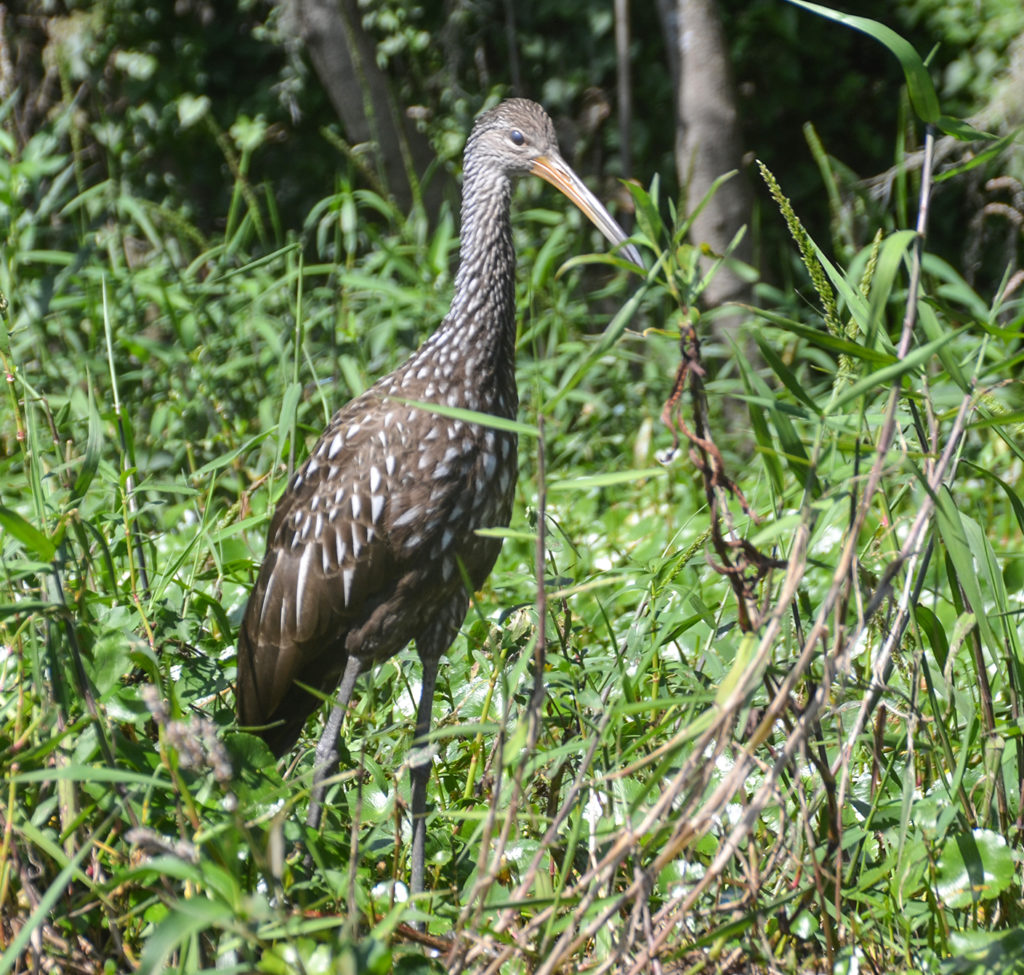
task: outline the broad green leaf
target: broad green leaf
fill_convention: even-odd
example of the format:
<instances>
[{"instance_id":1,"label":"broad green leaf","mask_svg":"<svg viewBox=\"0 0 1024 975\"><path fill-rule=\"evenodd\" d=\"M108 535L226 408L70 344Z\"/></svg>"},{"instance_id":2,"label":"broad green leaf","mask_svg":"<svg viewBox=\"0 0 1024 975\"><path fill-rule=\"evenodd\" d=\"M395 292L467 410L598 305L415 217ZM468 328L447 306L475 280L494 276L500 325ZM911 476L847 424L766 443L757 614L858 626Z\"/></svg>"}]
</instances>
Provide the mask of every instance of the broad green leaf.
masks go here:
<instances>
[{"instance_id":1,"label":"broad green leaf","mask_svg":"<svg viewBox=\"0 0 1024 975\"><path fill-rule=\"evenodd\" d=\"M780 538L790 540L795 531L803 521L803 516L797 512L779 517L768 523L750 538L750 543L755 547L762 550L775 543Z\"/></svg>"},{"instance_id":2,"label":"broad green leaf","mask_svg":"<svg viewBox=\"0 0 1024 975\"><path fill-rule=\"evenodd\" d=\"M993 324L993 314L990 306L952 265L935 254L924 252L922 256L922 271L938 279L936 291L946 301L953 302L965 309L977 321L985 325Z\"/></svg>"},{"instance_id":3,"label":"broad green leaf","mask_svg":"<svg viewBox=\"0 0 1024 975\"><path fill-rule=\"evenodd\" d=\"M214 458L196 470L192 477L192 481L202 483L212 473L232 465L238 457L247 453L269 436L270 430L260 433L233 450L225 452ZM164 489L170 492L181 491L180 484L168 483ZM160 489L160 485L156 485L151 482L147 482L146 487L147 491Z\"/></svg>"},{"instance_id":4,"label":"broad green leaf","mask_svg":"<svg viewBox=\"0 0 1024 975\"><path fill-rule=\"evenodd\" d=\"M1000 561L982 527L976 520L966 515L961 515L961 522L977 571L979 580L985 584L985 592L991 602L991 609L974 608L977 613L991 616L993 625L999 625L1003 631L1005 642L1013 652L1015 659L1022 660L1017 627L1005 625L1019 613L1019 608L1011 605L1004 586ZM1001 646L992 644L993 655L1001 653Z\"/></svg>"},{"instance_id":5,"label":"broad green leaf","mask_svg":"<svg viewBox=\"0 0 1024 975\"><path fill-rule=\"evenodd\" d=\"M293 433L295 428L297 407L302 391L301 383L292 381L286 386L283 397L279 417L279 444L283 446L286 437L290 437Z\"/></svg>"},{"instance_id":6,"label":"broad green leaf","mask_svg":"<svg viewBox=\"0 0 1024 975\"><path fill-rule=\"evenodd\" d=\"M919 301L917 306L918 314L918 320L922 333L928 342L937 341L944 335L948 335L952 330L949 322L941 320L927 301ZM940 361L950 377L962 390L966 391L970 389L970 384L955 356L955 351L944 345L940 345L937 352Z\"/></svg>"},{"instance_id":7,"label":"broad green leaf","mask_svg":"<svg viewBox=\"0 0 1024 975\"><path fill-rule=\"evenodd\" d=\"M18 540L37 558L44 563L52 561L56 553L56 546L50 539L27 521L18 513L8 508L0 506L0 526Z\"/></svg>"},{"instance_id":8,"label":"broad green leaf","mask_svg":"<svg viewBox=\"0 0 1024 975\"><path fill-rule=\"evenodd\" d=\"M179 857L170 855L159 855L146 858L136 866L130 867L124 873L124 877L132 877L138 880L147 881L164 877L169 877L198 884L202 882L202 872L197 864L191 863Z\"/></svg>"},{"instance_id":9,"label":"broad green leaf","mask_svg":"<svg viewBox=\"0 0 1024 975\"><path fill-rule=\"evenodd\" d=\"M475 530L475 534L484 537L503 538L508 539L508 538L526 541L536 541L536 533L525 530L506 528L480 528Z\"/></svg>"},{"instance_id":10,"label":"broad green leaf","mask_svg":"<svg viewBox=\"0 0 1024 975\"><path fill-rule=\"evenodd\" d=\"M1006 135L997 139L988 147L982 151L972 155L963 163L942 172L933 177L934 182L939 183L961 175L974 169L979 166L986 165L1016 141L1021 136L1018 129Z\"/></svg>"},{"instance_id":11,"label":"broad green leaf","mask_svg":"<svg viewBox=\"0 0 1024 975\"><path fill-rule=\"evenodd\" d=\"M138 786L148 789L173 789L172 783L168 780L123 769L116 769L80 764L72 764L64 766L20 772L10 777L10 781L18 783L42 782L47 783L62 780L77 782L104 783L119 783Z\"/></svg>"},{"instance_id":12,"label":"broad green leaf","mask_svg":"<svg viewBox=\"0 0 1024 975\"><path fill-rule=\"evenodd\" d=\"M665 235L665 229L663 220L657 206L657 202L659 191L659 177L656 172L652 180L649 192L636 183L626 183L626 187L633 199L636 223L641 232L653 243L662 241Z\"/></svg>"},{"instance_id":13,"label":"broad green leaf","mask_svg":"<svg viewBox=\"0 0 1024 975\"><path fill-rule=\"evenodd\" d=\"M769 406L775 402L775 397L765 397L765 404L754 402L752 398L748 400L748 413L759 454L762 458L776 498L781 498L784 491L784 473L768 423ZM753 393L755 386L765 389L765 384L756 373L744 356L738 356L737 360L747 393Z\"/></svg>"},{"instance_id":14,"label":"broad green leaf","mask_svg":"<svg viewBox=\"0 0 1024 975\"><path fill-rule=\"evenodd\" d=\"M1005 837L993 830L977 829L969 833L961 833L948 836L937 864L936 892L940 900L952 908L967 908L981 901L993 899L1007 889L1013 880L1015 870L1014 857Z\"/></svg>"},{"instance_id":15,"label":"broad green leaf","mask_svg":"<svg viewBox=\"0 0 1024 975\"><path fill-rule=\"evenodd\" d=\"M752 688L755 680L759 679L750 669L750 663L757 651L757 639L754 633L744 633L737 648L736 655L728 673L720 682L716 695L716 703L720 706L724 706L728 701L734 690L741 690L745 695Z\"/></svg>"},{"instance_id":16,"label":"broad green leaf","mask_svg":"<svg viewBox=\"0 0 1024 975\"><path fill-rule=\"evenodd\" d=\"M918 625L926 635L940 668L945 668L949 650L949 645L944 627L932 610L922 604L918 604L914 608L915 619Z\"/></svg>"},{"instance_id":17,"label":"broad green leaf","mask_svg":"<svg viewBox=\"0 0 1024 975\"><path fill-rule=\"evenodd\" d=\"M209 112L211 104L210 98L205 95L194 95L186 93L178 97L177 106L179 121L182 128L186 129L193 125Z\"/></svg>"},{"instance_id":18,"label":"broad green leaf","mask_svg":"<svg viewBox=\"0 0 1024 975\"><path fill-rule=\"evenodd\" d=\"M755 337L760 351L765 360L775 374L794 398L805 405L812 414L817 414L821 412L814 400L807 391L804 383L800 381L784 362L770 343L766 341L764 335L757 333Z\"/></svg>"},{"instance_id":19,"label":"broad green leaf","mask_svg":"<svg viewBox=\"0 0 1024 975\"><path fill-rule=\"evenodd\" d=\"M802 488L806 488L816 495L820 493L820 484L810 465L810 460L800 436L789 415L794 409L788 404L781 402L778 396L772 395L760 378L753 375L749 379L754 386L764 394L762 398L750 401L764 408L764 420L774 427L779 443L779 448L775 456L785 460L797 482ZM770 363L777 360L773 352L769 349L766 358ZM767 350L767 344L758 336L759 347Z\"/></svg>"},{"instance_id":20,"label":"broad green leaf","mask_svg":"<svg viewBox=\"0 0 1024 975\"><path fill-rule=\"evenodd\" d=\"M944 960L942 968L943 975L1022 975L1024 971L1024 927L1017 926L1004 931L995 931L972 929L950 932L950 944L953 950L952 956Z\"/></svg>"},{"instance_id":21,"label":"broad green leaf","mask_svg":"<svg viewBox=\"0 0 1024 975\"><path fill-rule=\"evenodd\" d=\"M882 327L884 322L884 311L892 296L892 292L897 273L902 267L907 252L918 238L916 231L903 230L890 235L884 240L879 252L875 272L872 279L869 300L869 327L867 333L870 342L874 345L874 330Z\"/></svg>"}]
</instances>

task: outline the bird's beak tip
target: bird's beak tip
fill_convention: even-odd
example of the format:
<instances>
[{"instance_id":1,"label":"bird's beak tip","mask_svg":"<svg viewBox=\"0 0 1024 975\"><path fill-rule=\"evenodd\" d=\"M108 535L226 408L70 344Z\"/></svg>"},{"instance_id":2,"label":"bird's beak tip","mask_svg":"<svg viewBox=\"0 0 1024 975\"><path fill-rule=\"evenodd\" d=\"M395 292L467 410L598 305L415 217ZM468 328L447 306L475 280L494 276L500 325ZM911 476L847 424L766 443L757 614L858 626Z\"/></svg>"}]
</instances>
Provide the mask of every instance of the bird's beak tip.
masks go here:
<instances>
[{"instance_id":1,"label":"bird's beak tip","mask_svg":"<svg viewBox=\"0 0 1024 975\"><path fill-rule=\"evenodd\" d=\"M576 204L584 213L602 232L611 243L621 245L619 252L642 270L646 270L640 254L634 245L625 243L627 235L612 217L604 206L583 183L566 162L555 151L536 156L531 163L530 172L552 184Z\"/></svg>"}]
</instances>

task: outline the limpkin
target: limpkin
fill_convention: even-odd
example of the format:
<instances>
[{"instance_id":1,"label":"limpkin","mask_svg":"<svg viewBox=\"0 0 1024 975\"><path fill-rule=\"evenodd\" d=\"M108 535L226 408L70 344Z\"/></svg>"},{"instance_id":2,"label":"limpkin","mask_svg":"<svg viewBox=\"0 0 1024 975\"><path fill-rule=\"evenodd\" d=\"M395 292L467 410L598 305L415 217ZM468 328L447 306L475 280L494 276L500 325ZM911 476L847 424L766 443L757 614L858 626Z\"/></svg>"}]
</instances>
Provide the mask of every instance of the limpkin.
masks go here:
<instances>
[{"instance_id":1,"label":"limpkin","mask_svg":"<svg viewBox=\"0 0 1024 975\"><path fill-rule=\"evenodd\" d=\"M255 727L278 757L289 750L320 701L299 683L328 694L338 686L337 700L317 748L308 823L318 826L324 776L336 764L339 729L358 675L415 640L423 671L414 742L423 745L429 734L437 666L464 620L470 599L465 580L479 589L495 564L502 540L476 534L476 529L509 524L517 469L516 435L483 424L436 414L415 403L437 404L509 418L516 416L514 275L515 264L510 217L511 176L534 172L566 194L614 244L623 244L627 235L561 157L552 121L538 104L513 98L480 115L465 146L459 266L450 311L438 329L406 362L337 412L307 459L288 484L270 524L265 558L244 614L238 642L237 708L240 725ZM426 802L430 763L411 762L412 893L423 890ZM639 253L627 243L622 252L639 265Z\"/></svg>"}]
</instances>

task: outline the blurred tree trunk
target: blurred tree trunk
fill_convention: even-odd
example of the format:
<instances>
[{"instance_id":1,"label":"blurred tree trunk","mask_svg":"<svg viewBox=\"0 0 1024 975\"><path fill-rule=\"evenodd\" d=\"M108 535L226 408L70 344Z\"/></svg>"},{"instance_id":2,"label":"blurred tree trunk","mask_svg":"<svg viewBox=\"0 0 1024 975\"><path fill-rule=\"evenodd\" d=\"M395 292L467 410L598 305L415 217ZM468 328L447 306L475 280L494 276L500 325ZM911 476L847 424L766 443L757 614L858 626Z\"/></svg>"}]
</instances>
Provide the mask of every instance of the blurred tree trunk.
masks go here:
<instances>
[{"instance_id":1,"label":"blurred tree trunk","mask_svg":"<svg viewBox=\"0 0 1024 975\"><path fill-rule=\"evenodd\" d=\"M674 36L676 57L670 56L670 63L676 72L677 114L675 153L678 177L686 192L686 212L692 212L717 177L736 168L740 171L721 186L694 222L690 235L694 244L706 243L715 253L723 253L736 232L746 223L749 231L732 255L749 264L753 252L750 226L753 198L747 175L742 169L742 142L727 44L714 0L675 0L675 20L669 37ZM705 307L713 308L727 301L751 301L752 287L724 264L717 272L703 296ZM663 19L672 12L661 5Z\"/></svg>"},{"instance_id":2,"label":"blurred tree trunk","mask_svg":"<svg viewBox=\"0 0 1024 975\"><path fill-rule=\"evenodd\" d=\"M416 202L422 202L431 219L436 218L443 198L442 181L435 179L422 186L420 182L434 161L434 154L428 142L394 102L388 80L376 65L374 41L363 30L356 0L289 0L291 29L305 45L311 61L344 127L346 137L350 143L372 145L372 166L383 191L393 196L403 210L407 210Z\"/></svg>"},{"instance_id":3,"label":"blurred tree trunk","mask_svg":"<svg viewBox=\"0 0 1024 975\"><path fill-rule=\"evenodd\" d=\"M632 91L630 69L630 47L629 0L614 0L615 34L617 69L617 104L619 125L622 178L627 179L632 178Z\"/></svg>"}]
</instances>

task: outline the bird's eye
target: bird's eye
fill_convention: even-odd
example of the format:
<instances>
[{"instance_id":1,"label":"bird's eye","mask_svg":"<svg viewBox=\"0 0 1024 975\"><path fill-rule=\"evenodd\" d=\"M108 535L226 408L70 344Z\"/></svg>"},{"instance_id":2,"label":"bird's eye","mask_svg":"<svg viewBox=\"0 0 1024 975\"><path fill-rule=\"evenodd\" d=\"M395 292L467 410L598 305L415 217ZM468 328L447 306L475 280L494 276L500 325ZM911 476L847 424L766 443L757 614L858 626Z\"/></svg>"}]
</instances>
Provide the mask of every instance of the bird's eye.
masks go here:
<instances>
[{"instance_id":1,"label":"bird's eye","mask_svg":"<svg viewBox=\"0 0 1024 975\"><path fill-rule=\"evenodd\" d=\"M510 134L511 141L517 146L523 146L526 140L522 132L517 129L513 129Z\"/></svg>"}]
</instances>

